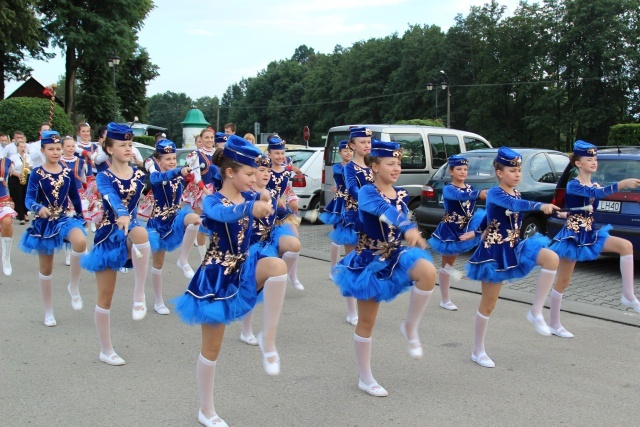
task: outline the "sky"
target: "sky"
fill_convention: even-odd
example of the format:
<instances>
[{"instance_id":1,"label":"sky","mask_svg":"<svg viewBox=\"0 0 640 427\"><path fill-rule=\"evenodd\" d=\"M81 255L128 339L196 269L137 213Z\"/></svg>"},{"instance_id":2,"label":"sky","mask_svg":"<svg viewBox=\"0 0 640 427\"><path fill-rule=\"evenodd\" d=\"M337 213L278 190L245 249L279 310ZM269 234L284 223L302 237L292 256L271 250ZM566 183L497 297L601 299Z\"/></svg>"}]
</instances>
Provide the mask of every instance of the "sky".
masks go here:
<instances>
[{"instance_id":1,"label":"sky","mask_svg":"<svg viewBox=\"0 0 640 427\"><path fill-rule=\"evenodd\" d=\"M298 46L307 45L319 53L331 53L337 44L347 48L358 41L385 37L394 33L403 34L409 25L437 25L445 31L455 24L454 18L458 14L467 15L472 5L479 6L490 0L241 0L231 1L209 0L154 0L155 6L145 21L144 27L139 33L139 44L148 50L152 62L159 66L160 76L148 84L147 96L168 91L185 93L193 99L203 96L221 96L229 86L245 77L255 76L272 61L290 58ZM27 61L28 65L34 69L32 76L45 86L55 82L64 74L64 58L60 51L52 50L56 57L48 61ZM518 0L499 0L500 4L507 5L507 15L514 13ZM5 96L11 94L22 82L6 82Z\"/></svg>"}]
</instances>

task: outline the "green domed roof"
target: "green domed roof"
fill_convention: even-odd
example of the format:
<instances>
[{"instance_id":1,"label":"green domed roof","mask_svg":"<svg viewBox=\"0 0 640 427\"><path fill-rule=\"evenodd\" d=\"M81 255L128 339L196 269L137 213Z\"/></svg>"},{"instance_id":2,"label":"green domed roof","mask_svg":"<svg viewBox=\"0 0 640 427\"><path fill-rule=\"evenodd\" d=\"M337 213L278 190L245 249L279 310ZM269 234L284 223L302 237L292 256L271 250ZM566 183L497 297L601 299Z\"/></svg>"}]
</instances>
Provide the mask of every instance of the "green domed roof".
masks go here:
<instances>
[{"instance_id":1,"label":"green domed roof","mask_svg":"<svg viewBox=\"0 0 640 427\"><path fill-rule=\"evenodd\" d=\"M181 123L185 127L206 127L210 125L205 119L203 114L199 109L195 109L195 108L188 111L185 118Z\"/></svg>"}]
</instances>

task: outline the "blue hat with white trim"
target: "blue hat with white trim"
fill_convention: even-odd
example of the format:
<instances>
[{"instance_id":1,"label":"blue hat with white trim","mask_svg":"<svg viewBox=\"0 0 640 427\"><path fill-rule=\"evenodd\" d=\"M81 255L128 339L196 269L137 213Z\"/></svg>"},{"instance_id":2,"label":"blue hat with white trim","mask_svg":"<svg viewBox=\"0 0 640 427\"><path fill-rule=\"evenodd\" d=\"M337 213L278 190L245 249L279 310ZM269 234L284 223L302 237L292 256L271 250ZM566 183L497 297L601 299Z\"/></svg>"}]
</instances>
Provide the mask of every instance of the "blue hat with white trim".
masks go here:
<instances>
[{"instance_id":1,"label":"blue hat with white trim","mask_svg":"<svg viewBox=\"0 0 640 427\"><path fill-rule=\"evenodd\" d=\"M505 166L512 167L520 167L522 163L522 156L515 151L507 147L500 147L498 151L497 155L495 159L496 162Z\"/></svg>"},{"instance_id":2,"label":"blue hat with white trim","mask_svg":"<svg viewBox=\"0 0 640 427\"><path fill-rule=\"evenodd\" d=\"M48 130L50 131L44 131L42 132L41 145L49 144L54 143L59 143L61 142L59 133L57 131L53 130Z\"/></svg>"},{"instance_id":3,"label":"blue hat with white trim","mask_svg":"<svg viewBox=\"0 0 640 427\"><path fill-rule=\"evenodd\" d=\"M223 150L223 155L241 164L253 167L258 167L258 159L262 154L261 150L245 139L235 135L228 135L227 141Z\"/></svg>"},{"instance_id":4,"label":"blue hat with white trim","mask_svg":"<svg viewBox=\"0 0 640 427\"><path fill-rule=\"evenodd\" d=\"M124 125L113 123L115 122L110 122L107 126L107 137L116 140L122 141L133 140L133 135L134 137L133 130L128 125Z\"/></svg>"},{"instance_id":5,"label":"blue hat with white trim","mask_svg":"<svg viewBox=\"0 0 640 427\"><path fill-rule=\"evenodd\" d=\"M468 159L464 157L457 155L453 155L448 158L448 162L449 168L453 168L457 166L467 166L469 163Z\"/></svg>"},{"instance_id":6,"label":"blue hat with white trim","mask_svg":"<svg viewBox=\"0 0 640 427\"><path fill-rule=\"evenodd\" d=\"M270 150L285 150L285 141L282 139L276 134L275 134L271 136L267 139L269 151Z\"/></svg>"},{"instance_id":7,"label":"blue hat with white trim","mask_svg":"<svg viewBox=\"0 0 640 427\"><path fill-rule=\"evenodd\" d=\"M348 141L346 140L344 140L339 142L339 150L345 149L348 148Z\"/></svg>"},{"instance_id":8,"label":"blue hat with white trim","mask_svg":"<svg viewBox=\"0 0 640 427\"><path fill-rule=\"evenodd\" d=\"M399 143L391 142L385 142L373 139L372 141L370 155L372 157L393 157L400 158L402 155L400 148L401 147Z\"/></svg>"},{"instance_id":9,"label":"blue hat with white trim","mask_svg":"<svg viewBox=\"0 0 640 427\"><path fill-rule=\"evenodd\" d=\"M156 153L161 155L163 154L167 154L176 153L176 147L175 143L169 140L165 139L161 140L159 140L156 144L155 151Z\"/></svg>"},{"instance_id":10,"label":"blue hat with white trim","mask_svg":"<svg viewBox=\"0 0 640 427\"><path fill-rule=\"evenodd\" d=\"M582 140L578 140L574 142L573 154L583 157L593 157L597 156L597 147L592 144Z\"/></svg>"},{"instance_id":11,"label":"blue hat with white trim","mask_svg":"<svg viewBox=\"0 0 640 427\"><path fill-rule=\"evenodd\" d=\"M215 135L214 139L214 143L226 143L228 139L229 135L226 134L222 132L216 132Z\"/></svg>"},{"instance_id":12,"label":"blue hat with white trim","mask_svg":"<svg viewBox=\"0 0 640 427\"><path fill-rule=\"evenodd\" d=\"M372 136L372 132L369 128L363 127L354 127L350 129L350 140L351 138L360 137L370 137Z\"/></svg>"}]
</instances>

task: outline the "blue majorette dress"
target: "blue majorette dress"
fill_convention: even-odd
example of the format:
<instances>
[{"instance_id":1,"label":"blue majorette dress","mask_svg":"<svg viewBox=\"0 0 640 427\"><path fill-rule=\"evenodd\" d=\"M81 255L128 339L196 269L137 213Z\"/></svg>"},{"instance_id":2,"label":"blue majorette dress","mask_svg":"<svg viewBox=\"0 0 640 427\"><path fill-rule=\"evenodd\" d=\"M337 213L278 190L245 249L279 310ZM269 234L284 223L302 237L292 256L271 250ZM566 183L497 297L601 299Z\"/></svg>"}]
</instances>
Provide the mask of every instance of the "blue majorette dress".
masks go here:
<instances>
[{"instance_id":1,"label":"blue majorette dress","mask_svg":"<svg viewBox=\"0 0 640 427\"><path fill-rule=\"evenodd\" d=\"M75 180L80 197L85 221L91 221L91 217L89 213L89 199L87 196L81 177L86 174L85 167L85 162L83 158L74 155L71 159L62 156L59 162L63 167L70 169Z\"/></svg>"},{"instance_id":2,"label":"blue majorette dress","mask_svg":"<svg viewBox=\"0 0 640 427\"><path fill-rule=\"evenodd\" d=\"M535 267L539 251L548 246L550 242L547 237L537 234L525 240L520 240L520 229L522 221L522 215L517 212L539 210L543 203L522 200L519 192L515 190L515 195L511 195L499 187L492 187L487 194L486 217L487 227L483 234L481 243L471 257L466 267L467 275L469 279L492 283L500 283L506 280L512 280L524 277ZM506 210L510 210L513 214L507 215Z\"/></svg>"},{"instance_id":3,"label":"blue majorette dress","mask_svg":"<svg viewBox=\"0 0 640 427\"><path fill-rule=\"evenodd\" d=\"M59 173L49 173L41 166L34 169L30 174L28 184L25 201L27 208L36 215L30 227L25 231L20 243L20 249L28 253L38 253L50 255L63 247L68 233L74 228L79 228L86 235L84 228L84 220L82 216L82 206L75 180L70 169L65 168ZM48 218L41 218L37 215L44 206L52 213ZM70 201L75 211L75 216L71 217L67 215Z\"/></svg>"},{"instance_id":4,"label":"blue majorette dress","mask_svg":"<svg viewBox=\"0 0 640 427\"><path fill-rule=\"evenodd\" d=\"M256 253L258 260L267 257L279 257L279 241L280 237L287 236L297 237L296 236L291 224L277 224L276 220L278 213L277 200L272 197L272 205L273 213L267 217L254 219L254 225L251 237L251 246L250 250L252 254ZM259 198L259 194L255 197Z\"/></svg>"},{"instance_id":5,"label":"blue majorette dress","mask_svg":"<svg viewBox=\"0 0 640 427\"><path fill-rule=\"evenodd\" d=\"M407 206L408 194L404 189L396 188L396 199L391 199L379 191L375 184L368 184L360 189L358 198L360 202L359 209L361 224L357 247L338 263L333 271L334 281L340 288L343 296L361 300L390 301L402 292L408 290L412 283L409 272L417 260L422 259L432 262L430 254L424 249L401 246L403 233L417 227L409 218Z\"/></svg>"},{"instance_id":6,"label":"blue majorette dress","mask_svg":"<svg viewBox=\"0 0 640 427\"><path fill-rule=\"evenodd\" d=\"M181 208L181 199L184 179L181 175L182 166L165 172L153 171L150 175L150 179L154 202L150 217L147 223L147 228L152 252L165 251L172 251L181 245L185 232L184 217L193 211L187 206Z\"/></svg>"},{"instance_id":7,"label":"blue majorette dress","mask_svg":"<svg viewBox=\"0 0 640 427\"><path fill-rule=\"evenodd\" d=\"M554 238L550 249L557 253L560 258L564 258L574 261L588 261L596 259L600 254L612 228L609 224L596 229L593 212L577 210L569 212L564 229L560 230ZM565 202L565 208L571 208L582 207L592 205L594 210L598 205L599 200L618 191L618 183L605 187L601 187L596 182L591 186L582 185L576 178L567 183Z\"/></svg>"},{"instance_id":8,"label":"blue majorette dress","mask_svg":"<svg viewBox=\"0 0 640 427\"><path fill-rule=\"evenodd\" d=\"M329 233L329 238L336 244L341 245L345 244L349 245L353 245L357 244L357 236L353 227L346 226L344 217L348 194L346 188L344 176L344 165L337 163L332 167L336 190L333 199L325 206L324 211L319 216L322 222L326 224L333 224L334 230Z\"/></svg>"},{"instance_id":9,"label":"blue majorette dress","mask_svg":"<svg viewBox=\"0 0 640 427\"><path fill-rule=\"evenodd\" d=\"M474 213L477 198L480 192L471 186L466 184L464 188L458 187L450 183L443 188L443 199L445 214L438 226L428 241L432 249L436 252L445 255L457 255L468 251L472 249L480 243L481 235L479 229L486 217L484 210L479 210ZM475 238L470 240L460 241L459 237L470 231L475 232Z\"/></svg>"},{"instance_id":10,"label":"blue majorette dress","mask_svg":"<svg viewBox=\"0 0 640 427\"><path fill-rule=\"evenodd\" d=\"M270 179L266 186L266 187L271 193L273 199L280 200L286 200L285 195L289 186L289 182L292 174L292 172L286 168L282 172L277 172L272 169ZM295 216L292 210L288 206L278 209L276 217L277 223L281 223L286 220L291 223L297 223L297 220L293 220Z\"/></svg>"},{"instance_id":11,"label":"blue majorette dress","mask_svg":"<svg viewBox=\"0 0 640 427\"><path fill-rule=\"evenodd\" d=\"M190 324L227 324L243 316L255 306L258 294L255 276L257 257L249 257L249 251L254 221L252 211L256 198L256 193L242 193L246 202L236 205L217 191L203 200L203 214L206 225L212 232L210 243L202 263L195 273L185 293L171 302L176 305L175 309L183 322Z\"/></svg>"},{"instance_id":12,"label":"blue majorette dress","mask_svg":"<svg viewBox=\"0 0 640 427\"><path fill-rule=\"evenodd\" d=\"M356 232L360 231L358 225L359 221L358 210L359 191L365 184L373 183L374 179L373 174L370 168L360 166L353 161L351 161L345 165L343 170L345 186L347 192L343 219L345 228Z\"/></svg>"},{"instance_id":13,"label":"blue majorette dress","mask_svg":"<svg viewBox=\"0 0 640 427\"><path fill-rule=\"evenodd\" d=\"M122 179L118 177L109 169L96 175L97 188L103 200L104 216L97 226L94 239L94 246L91 252L81 260L81 267L89 271L102 271L106 269L117 270L123 267L132 268L132 263L129 255L124 231L119 229L116 223L118 217L128 215L130 219L129 230L140 225L137 221L137 204L144 187L144 180L145 174L141 169L134 168L130 179Z\"/></svg>"}]
</instances>

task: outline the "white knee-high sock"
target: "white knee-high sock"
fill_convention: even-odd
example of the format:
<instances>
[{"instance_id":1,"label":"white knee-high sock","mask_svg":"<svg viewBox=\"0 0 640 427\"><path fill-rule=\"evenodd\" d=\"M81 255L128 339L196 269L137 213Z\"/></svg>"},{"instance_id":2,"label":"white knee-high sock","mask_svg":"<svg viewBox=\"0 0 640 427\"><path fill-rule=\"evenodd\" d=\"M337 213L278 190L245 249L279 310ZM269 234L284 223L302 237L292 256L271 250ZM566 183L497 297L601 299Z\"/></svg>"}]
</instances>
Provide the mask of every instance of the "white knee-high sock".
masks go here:
<instances>
[{"instance_id":1,"label":"white knee-high sock","mask_svg":"<svg viewBox=\"0 0 640 427\"><path fill-rule=\"evenodd\" d=\"M338 245L332 242L330 248L330 259L331 265L330 263L332 270L335 265L336 265L338 261L340 245Z\"/></svg>"},{"instance_id":2,"label":"white knee-high sock","mask_svg":"<svg viewBox=\"0 0 640 427\"><path fill-rule=\"evenodd\" d=\"M132 253L132 260L134 272L134 293L133 297L134 303L141 303L145 301L145 286L151 250L149 242L138 244L133 244L140 252L142 255L141 259L136 257L135 253Z\"/></svg>"},{"instance_id":3,"label":"white knee-high sock","mask_svg":"<svg viewBox=\"0 0 640 427\"><path fill-rule=\"evenodd\" d=\"M433 291L434 290L428 291L421 290L414 285L411 290L409 306L405 322L405 330L406 330L408 339L417 339L418 335L417 330L423 313Z\"/></svg>"},{"instance_id":4,"label":"white knee-high sock","mask_svg":"<svg viewBox=\"0 0 640 427\"><path fill-rule=\"evenodd\" d=\"M547 297L556 277L556 270L549 270L542 268L540 271L537 281L536 289L534 297L534 301L531 310L531 314L535 317L542 316L542 310Z\"/></svg>"},{"instance_id":5,"label":"white knee-high sock","mask_svg":"<svg viewBox=\"0 0 640 427\"><path fill-rule=\"evenodd\" d=\"M263 289L264 300L263 323L263 340L265 352L271 352L276 350L275 342L278 325L284 301L287 279L285 274L280 276L270 277L265 281Z\"/></svg>"},{"instance_id":6,"label":"white knee-high sock","mask_svg":"<svg viewBox=\"0 0 640 427\"><path fill-rule=\"evenodd\" d=\"M483 315L477 311L474 323L474 355L478 356L483 353L486 353L484 343L486 332L488 327L489 317Z\"/></svg>"},{"instance_id":7,"label":"white knee-high sock","mask_svg":"<svg viewBox=\"0 0 640 427\"><path fill-rule=\"evenodd\" d=\"M554 329L558 329L561 327L560 314L562 299L564 294L557 292L555 289L551 291L550 300L550 321L549 326Z\"/></svg>"},{"instance_id":8,"label":"white knee-high sock","mask_svg":"<svg viewBox=\"0 0 640 427\"><path fill-rule=\"evenodd\" d=\"M197 377L199 396L201 405L200 410L207 418L216 415L213 396L215 373L217 361L210 361L200 354L197 363Z\"/></svg>"},{"instance_id":9,"label":"white knee-high sock","mask_svg":"<svg viewBox=\"0 0 640 427\"><path fill-rule=\"evenodd\" d=\"M80 253L71 250L70 254L71 256L70 261L70 288L71 294L75 296L79 294L79 285L81 270L80 264L79 264L81 255L84 255L84 252Z\"/></svg>"},{"instance_id":10,"label":"white knee-high sock","mask_svg":"<svg viewBox=\"0 0 640 427\"><path fill-rule=\"evenodd\" d=\"M54 316L54 313L52 303L52 276L50 275L47 276L39 273L39 282L41 290L44 307L45 315L45 319Z\"/></svg>"},{"instance_id":11,"label":"white knee-high sock","mask_svg":"<svg viewBox=\"0 0 640 427\"><path fill-rule=\"evenodd\" d=\"M186 265L188 262L188 256L189 252L195 241L198 232L199 226L191 224L186 227L180 251L180 261L181 265Z\"/></svg>"},{"instance_id":12,"label":"white knee-high sock","mask_svg":"<svg viewBox=\"0 0 640 427\"><path fill-rule=\"evenodd\" d=\"M438 275L438 281L441 294L441 301L444 303L450 302L450 285L451 275L450 271L449 271L444 268L440 268Z\"/></svg>"},{"instance_id":13,"label":"white knee-high sock","mask_svg":"<svg viewBox=\"0 0 640 427\"><path fill-rule=\"evenodd\" d=\"M157 269L151 266L151 277L152 285L154 290L155 300L154 306L157 307L163 306L164 304L162 293L162 269Z\"/></svg>"},{"instance_id":14,"label":"white knee-high sock","mask_svg":"<svg viewBox=\"0 0 640 427\"><path fill-rule=\"evenodd\" d=\"M198 245L197 247L201 264L204 260L207 248L206 244L202 245Z\"/></svg>"},{"instance_id":15,"label":"white knee-high sock","mask_svg":"<svg viewBox=\"0 0 640 427\"><path fill-rule=\"evenodd\" d=\"M360 379L365 385L370 386L377 383L372 374L371 367L372 337L367 338L361 337L354 333L354 346L356 359L359 371Z\"/></svg>"},{"instance_id":16,"label":"white knee-high sock","mask_svg":"<svg viewBox=\"0 0 640 427\"><path fill-rule=\"evenodd\" d=\"M289 251L282 254L282 259L285 263L287 265L287 269L289 280L294 283L298 281L297 272L297 266L299 258L299 252L293 252Z\"/></svg>"},{"instance_id":17,"label":"white knee-high sock","mask_svg":"<svg viewBox=\"0 0 640 427\"><path fill-rule=\"evenodd\" d=\"M348 316L351 318L355 317L358 315L357 308L357 302L355 298L351 297L345 297L346 302L347 304L348 312Z\"/></svg>"},{"instance_id":18,"label":"white knee-high sock","mask_svg":"<svg viewBox=\"0 0 640 427\"><path fill-rule=\"evenodd\" d=\"M115 354L112 344L110 334L110 310L104 309L96 305L94 312L94 320L98 337L100 343L101 351L104 355L109 356Z\"/></svg>"},{"instance_id":19,"label":"white knee-high sock","mask_svg":"<svg viewBox=\"0 0 640 427\"><path fill-rule=\"evenodd\" d=\"M635 301L634 280L634 260L633 255L625 255L620 257L620 269L622 277L623 294L627 300L631 301Z\"/></svg>"},{"instance_id":20,"label":"white knee-high sock","mask_svg":"<svg viewBox=\"0 0 640 427\"><path fill-rule=\"evenodd\" d=\"M242 330L241 334L245 337L249 337L253 335L252 325L253 311L253 309L246 314L242 320Z\"/></svg>"}]
</instances>

